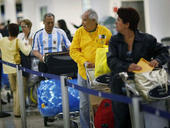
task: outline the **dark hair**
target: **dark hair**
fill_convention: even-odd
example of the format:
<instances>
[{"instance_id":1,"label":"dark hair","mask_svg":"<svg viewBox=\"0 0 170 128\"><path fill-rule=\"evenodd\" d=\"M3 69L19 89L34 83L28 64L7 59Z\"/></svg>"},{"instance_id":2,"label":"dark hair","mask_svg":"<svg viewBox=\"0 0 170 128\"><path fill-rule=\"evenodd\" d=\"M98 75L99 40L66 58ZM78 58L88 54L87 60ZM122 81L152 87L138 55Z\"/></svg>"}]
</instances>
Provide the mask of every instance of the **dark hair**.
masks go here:
<instances>
[{"instance_id":1,"label":"dark hair","mask_svg":"<svg viewBox=\"0 0 170 128\"><path fill-rule=\"evenodd\" d=\"M18 24L12 23L8 25L8 31L10 36L17 37L17 36L19 33L19 28Z\"/></svg>"},{"instance_id":2,"label":"dark hair","mask_svg":"<svg viewBox=\"0 0 170 128\"><path fill-rule=\"evenodd\" d=\"M66 23L64 19L61 19L57 21L58 23L58 27L65 31L66 34L69 40L72 41L72 37L70 32L68 28L67 27Z\"/></svg>"},{"instance_id":3,"label":"dark hair","mask_svg":"<svg viewBox=\"0 0 170 128\"><path fill-rule=\"evenodd\" d=\"M68 30L65 20L62 19L57 21L58 23L58 27L64 30L64 31L67 30Z\"/></svg>"},{"instance_id":4,"label":"dark hair","mask_svg":"<svg viewBox=\"0 0 170 128\"><path fill-rule=\"evenodd\" d=\"M46 13L44 16L43 21L45 21L46 17L51 17L51 15L54 19L55 21L55 17L53 13Z\"/></svg>"},{"instance_id":5,"label":"dark hair","mask_svg":"<svg viewBox=\"0 0 170 128\"><path fill-rule=\"evenodd\" d=\"M133 31L137 30L138 25L140 18L140 17L137 11L135 10L137 9L131 8L119 8L117 13L120 18L122 19L123 23L129 23L130 25L129 24L129 29L133 30Z\"/></svg>"}]
</instances>

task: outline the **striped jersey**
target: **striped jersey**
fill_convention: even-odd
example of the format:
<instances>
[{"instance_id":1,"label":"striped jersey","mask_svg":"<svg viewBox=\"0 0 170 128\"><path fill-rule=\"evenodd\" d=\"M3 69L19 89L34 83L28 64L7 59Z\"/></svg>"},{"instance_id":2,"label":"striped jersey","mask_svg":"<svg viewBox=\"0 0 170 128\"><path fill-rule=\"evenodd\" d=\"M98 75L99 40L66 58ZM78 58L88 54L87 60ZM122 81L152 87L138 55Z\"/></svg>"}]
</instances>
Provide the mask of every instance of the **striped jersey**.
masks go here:
<instances>
[{"instance_id":1,"label":"striped jersey","mask_svg":"<svg viewBox=\"0 0 170 128\"><path fill-rule=\"evenodd\" d=\"M44 30L46 29L42 29L36 32L34 36L33 43L33 50L38 50L42 56L43 55L46 53L57 52L63 51L62 50L63 47L68 48L71 44L69 40L66 35L66 34L62 29L56 28L54 27L51 34L49 34Z\"/></svg>"}]
</instances>

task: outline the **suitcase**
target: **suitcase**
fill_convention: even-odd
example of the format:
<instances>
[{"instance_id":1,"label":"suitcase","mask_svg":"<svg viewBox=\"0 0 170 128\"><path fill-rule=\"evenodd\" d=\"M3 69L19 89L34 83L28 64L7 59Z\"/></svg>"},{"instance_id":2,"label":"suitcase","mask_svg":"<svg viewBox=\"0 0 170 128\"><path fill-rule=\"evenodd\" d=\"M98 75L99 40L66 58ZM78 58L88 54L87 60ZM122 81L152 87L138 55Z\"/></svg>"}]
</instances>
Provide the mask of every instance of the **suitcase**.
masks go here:
<instances>
[{"instance_id":1,"label":"suitcase","mask_svg":"<svg viewBox=\"0 0 170 128\"><path fill-rule=\"evenodd\" d=\"M103 99L97 110L95 114L94 121L95 128L114 128L114 117L112 109L112 101L108 99Z\"/></svg>"},{"instance_id":2,"label":"suitcase","mask_svg":"<svg viewBox=\"0 0 170 128\"><path fill-rule=\"evenodd\" d=\"M53 53L46 53L45 56L45 62L47 66L48 70L47 72L51 74L62 75L64 74L70 77L76 77L77 75L77 65L72 59L69 55L69 52L55 52Z\"/></svg>"}]
</instances>

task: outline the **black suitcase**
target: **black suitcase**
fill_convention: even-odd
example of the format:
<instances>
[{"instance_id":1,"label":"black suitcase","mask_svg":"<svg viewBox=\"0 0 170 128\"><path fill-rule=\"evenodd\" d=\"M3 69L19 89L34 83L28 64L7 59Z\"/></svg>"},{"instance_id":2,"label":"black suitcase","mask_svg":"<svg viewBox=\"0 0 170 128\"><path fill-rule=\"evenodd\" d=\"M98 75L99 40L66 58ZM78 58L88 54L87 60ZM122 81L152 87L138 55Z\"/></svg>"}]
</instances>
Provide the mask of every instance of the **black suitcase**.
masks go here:
<instances>
[{"instance_id":1,"label":"black suitcase","mask_svg":"<svg viewBox=\"0 0 170 128\"><path fill-rule=\"evenodd\" d=\"M69 55L69 52L56 52L52 53L46 53L45 56L45 62L47 66L48 70L47 73L59 75L63 75L63 74L68 76L71 77L76 77L77 75L77 65L72 59Z\"/></svg>"}]
</instances>

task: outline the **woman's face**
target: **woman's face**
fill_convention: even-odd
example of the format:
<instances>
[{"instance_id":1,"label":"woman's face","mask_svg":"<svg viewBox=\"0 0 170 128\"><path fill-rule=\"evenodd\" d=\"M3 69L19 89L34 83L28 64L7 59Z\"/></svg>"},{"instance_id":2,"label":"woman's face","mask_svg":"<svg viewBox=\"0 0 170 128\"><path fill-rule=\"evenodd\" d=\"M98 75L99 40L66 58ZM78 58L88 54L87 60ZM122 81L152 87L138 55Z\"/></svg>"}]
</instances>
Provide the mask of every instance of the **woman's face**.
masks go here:
<instances>
[{"instance_id":1,"label":"woman's face","mask_svg":"<svg viewBox=\"0 0 170 128\"><path fill-rule=\"evenodd\" d=\"M21 22L21 26L23 33L28 34L30 32L30 28L27 26L29 25L27 25L23 22Z\"/></svg>"},{"instance_id":2,"label":"woman's face","mask_svg":"<svg viewBox=\"0 0 170 128\"><path fill-rule=\"evenodd\" d=\"M125 30L127 25L123 23L122 19L120 17L119 16L116 21L116 30L120 33L121 33Z\"/></svg>"}]
</instances>

